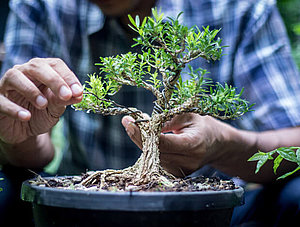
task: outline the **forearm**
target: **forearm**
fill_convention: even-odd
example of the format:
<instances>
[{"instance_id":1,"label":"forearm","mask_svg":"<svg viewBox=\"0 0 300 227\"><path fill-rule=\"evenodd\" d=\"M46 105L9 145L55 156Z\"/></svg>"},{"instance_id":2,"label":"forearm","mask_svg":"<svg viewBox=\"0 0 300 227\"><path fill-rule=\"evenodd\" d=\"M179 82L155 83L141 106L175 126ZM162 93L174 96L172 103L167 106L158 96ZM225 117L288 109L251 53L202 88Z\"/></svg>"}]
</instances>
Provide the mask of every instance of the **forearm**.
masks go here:
<instances>
[{"instance_id":1,"label":"forearm","mask_svg":"<svg viewBox=\"0 0 300 227\"><path fill-rule=\"evenodd\" d=\"M277 175L274 174L272 162L267 162L262 168L259 173L255 174L256 162L251 162L247 161L251 156L259 150L265 152L273 150L280 147L289 146L300 146L300 127L296 127L294 128L290 128L273 131L257 132L243 131L235 129L230 133L230 139L227 146L222 150L218 159L213 160L211 164L216 168L232 176L237 176L247 181L265 183L275 180L279 176L294 169L295 169L295 164L285 161L277 171Z\"/></svg>"},{"instance_id":2,"label":"forearm","mask_svg":"<svg viewBox=\"0 0 300 227\"><path fill-rule=\"evenodd\" d=\"M54 153L54 148L50 138L49 132L38 136L32 137L23 142L16 144L7 144L0 141L0 164L2 165L9 164L17 167L34 168L42 168L46 165L53 159Z\"/></svg>"}]
</instances>

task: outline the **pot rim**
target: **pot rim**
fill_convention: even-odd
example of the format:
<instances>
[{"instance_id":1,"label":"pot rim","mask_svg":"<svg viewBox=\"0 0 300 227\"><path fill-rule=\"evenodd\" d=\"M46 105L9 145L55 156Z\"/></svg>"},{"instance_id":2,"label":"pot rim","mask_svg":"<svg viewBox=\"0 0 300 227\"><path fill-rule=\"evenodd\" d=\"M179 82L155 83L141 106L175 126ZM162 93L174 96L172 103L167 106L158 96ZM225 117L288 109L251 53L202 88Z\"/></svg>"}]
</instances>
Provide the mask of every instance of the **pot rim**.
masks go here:
<instances>
[{"instance_id":1,"label":"pot rim","mask_svg":"<svg viewBox=\"0 0 300 227\"><path fill-rule=\"evenodd\" d=\"M107 192L75 190L43 187L31 185L28 180L22 183L21 199L35 204L48 206L70 208L93 210L127 211L186 211L188 210L193 211L213 209L222 209L231 208L244 204L244 190L241 186L233 190L189 192Z\"/></svg>"}]
</instances>

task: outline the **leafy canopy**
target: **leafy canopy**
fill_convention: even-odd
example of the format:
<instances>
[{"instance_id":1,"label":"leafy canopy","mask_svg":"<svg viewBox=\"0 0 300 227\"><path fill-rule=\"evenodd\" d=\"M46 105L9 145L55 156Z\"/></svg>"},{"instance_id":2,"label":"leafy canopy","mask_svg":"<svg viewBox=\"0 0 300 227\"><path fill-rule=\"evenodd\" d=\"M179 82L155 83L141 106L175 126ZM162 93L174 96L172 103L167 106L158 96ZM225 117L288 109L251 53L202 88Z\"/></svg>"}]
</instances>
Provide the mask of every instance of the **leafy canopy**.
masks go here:
<instances>
[{"instance_id":1,"label":"leafy canopy","mask_svg":"<svg viewBox=\"0 0 300 227\"><path fill-rule=\"evenodd\" d=\"M95 64L100 67L100 71L101 77L95 74L89 75L89 80L85 88L84 97L81 103L74 105L75 109L91 111L97 113L114 115L115 114L135 114L142 111L133 108L125 107L113 101L111 97L119 91L124 86L132 86L141 87L152 92L156 99L154 103L154 109L152 114L159 114L163 113L172 115L187 112L192 112L204 115L208 115L224 119L236 118L241 116L251 108L246 101L241 98L243 92L237 92L235 88L226 84L214 83L205 77L208 72L204 69L194 69L188 64L192 61L200 57L210 61L220 60L222 53L221 39L217 37L219 29L210 30L208 26L200 29L196 26L189 28L179 23L180 13L175 19L171 18L165 18L163 14L156 9L152 9L152 17L146 17L141 21L139 17L128 16L131 23L130 27L140 35L135 40L134 46L141 46L141 53L134 53L130 52L116 56L104 57L100 57L100 62ZM191 79L183 80L183 70L187 65L189 69L188 75Z\"/></svg>"}]
</instances>

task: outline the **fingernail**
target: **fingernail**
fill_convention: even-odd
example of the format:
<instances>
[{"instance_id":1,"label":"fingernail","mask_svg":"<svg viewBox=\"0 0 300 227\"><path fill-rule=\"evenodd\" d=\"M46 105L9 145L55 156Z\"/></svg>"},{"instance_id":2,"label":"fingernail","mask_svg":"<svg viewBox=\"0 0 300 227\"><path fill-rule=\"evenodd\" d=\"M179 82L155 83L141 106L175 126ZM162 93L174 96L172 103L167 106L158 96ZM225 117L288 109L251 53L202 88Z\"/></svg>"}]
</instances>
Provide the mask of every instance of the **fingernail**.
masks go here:
<instances>
[{"instance_id":1,"label":"fingernail","mask_svg":"<svg viewBox=\"0 0 300 227\"><path fill-rule=\"evenodd\" d=\"M65 99L69 99L72 95L72 94L71 90L64 85L60 88L59 94L60 93L61 98Z\"/></svg>"},{"instance_id":2,"label":"fingernail","mask_svg":"<svg viewBox=\"0 0 300 227\"><path fill-rule=\"evenodd\" d=\"M126 127L127 128L130 121L125 117L122 119L122 122L125 128Z\"/></svg>"},{"instance_id":3,"label":"fingernail","mask_svg":"<svg viewBox=\"0 0 300 227\"><path fill-rule=\"evenodd\" d=\"M75 97L75 100L80 101L83 99L83 95L77 97Z\"/></svg>"},{"instance_id":4,"label":"fingernail","mask_svg":"<svg viewBox=\"0 0 300 227\"><path fill-rule=\"evenodd\" d=\"M73 84L71 87L71 88L73 95L77 96L82 94L83 90L82 87L81 87L77 84Z\"/></svg>"},{"instance_id":5,"label":"fingernail","mask_svg":"<svg viewBox=\"0 0 300 227\"><path fill-rule=\"evenodd\" d=\"M26 111L22 110L21 109L18 113L18 118L22 120L28 120L29 116L30 118L30 113Z\"/></svg>"},{"instance_id":6,"label":"fingernail","mask_svg":"<svg viewBox=\"0 0 300 227\"><path fill-rule=\"evenodd\" d=\"M134 123L130 122L127 124L126 131L127 133L130 137L134 135L135 134L135 130L133 125L132 124Z\"/></svg>"},{"instance_id":7,"label":"fingernail","mask_svg":"<svg viewBox=\"0 0 300 227\"><path fill-rule=\"evenodd\" d=\"M48 103L47 99L40 95L36 98L36 104L41 107L43 107Z\"/></svg>"}]
</instances>

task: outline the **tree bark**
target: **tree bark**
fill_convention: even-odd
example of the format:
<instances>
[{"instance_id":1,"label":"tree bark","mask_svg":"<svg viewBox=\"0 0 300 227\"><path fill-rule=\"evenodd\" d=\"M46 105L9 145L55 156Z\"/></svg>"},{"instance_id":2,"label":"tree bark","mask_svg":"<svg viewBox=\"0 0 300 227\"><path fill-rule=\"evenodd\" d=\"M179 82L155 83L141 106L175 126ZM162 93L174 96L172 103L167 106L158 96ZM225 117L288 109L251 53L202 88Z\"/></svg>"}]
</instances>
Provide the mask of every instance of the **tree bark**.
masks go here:
<instances>
[{"instance_id":1,"label":"tree bark","mask_svg":"<svg viewBox=\"0 0 300 227\"><path fill-rule=\"evenodd\" d=\"M148 123L144 123L140 127L143 144L143 147L141 156L136 163L138 170L137 177L137 181L142 184L148 183L152 181L154 177L159 175L161 167L160 165L159 150L159 138L161 131L161 120L157 115L152 117Z\"/></svg>"}]
</instances>

